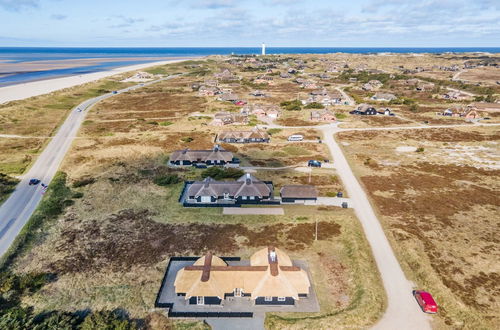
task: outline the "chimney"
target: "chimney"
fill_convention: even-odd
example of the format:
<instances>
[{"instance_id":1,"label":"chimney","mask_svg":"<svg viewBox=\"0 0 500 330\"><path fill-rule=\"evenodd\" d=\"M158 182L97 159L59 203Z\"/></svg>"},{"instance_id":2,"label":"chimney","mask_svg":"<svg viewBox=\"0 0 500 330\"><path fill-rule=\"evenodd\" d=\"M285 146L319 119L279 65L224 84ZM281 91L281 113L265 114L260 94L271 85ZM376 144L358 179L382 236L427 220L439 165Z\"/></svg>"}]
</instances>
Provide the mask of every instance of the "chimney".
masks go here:
<instances>
[{"instance_id":1,"label":"chimney","mask_svg":"<svg viewBox=\"0 0 500 330\"><path fill-rule=\"evenodd\" d=\"M261 55L266 55L266 47L265 43L262 43L262 50Z\"/></svg>"},{"instance_id":2,"label":"chimney","mask_svg":"<svg viewBox=\"0 0 500 330\"><path fill-rule=\"evenodd\" d=\"M246 175L246 177L245 181L247 185L250 185L251 183L251 178L249 173L246 173L245 177Z\"/></svg>"},{"instance_id":3,"label":"chimney","mask_svg":"<svg viewBox=\"0 0 500 330\"><path fill-rule=\"evenodd\" d=\"M207 282L210 278L210 273L212 261L212 254L211 252L207 252L207 253L205 256L205 257L202 274L201 279L202 282Z\"/></svg>"}]
</instances>

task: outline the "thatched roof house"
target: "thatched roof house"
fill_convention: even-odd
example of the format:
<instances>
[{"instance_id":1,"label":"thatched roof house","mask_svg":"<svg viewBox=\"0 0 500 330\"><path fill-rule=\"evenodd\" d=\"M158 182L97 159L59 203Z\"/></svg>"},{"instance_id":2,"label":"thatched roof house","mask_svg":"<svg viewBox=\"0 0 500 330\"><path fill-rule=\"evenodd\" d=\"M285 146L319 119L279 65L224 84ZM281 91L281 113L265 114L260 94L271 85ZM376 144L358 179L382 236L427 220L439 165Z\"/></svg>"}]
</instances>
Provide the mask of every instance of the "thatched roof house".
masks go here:
<instances>
[{"instance_id":1,"label":"thatched roof house","mask_svg":"<svg viewBox=\"0 0 500 330\"><path fill-rule=\"evenodd\" d=\"M192 165L196 163L203 163L207 165L224 165L233 161L233 156L232 152L225 150L216 144L213 149L209 150L193 150L187 149L174 151L171 155L169 159L170 165Z\"/></svg>"},{"instance_id":2,"label":"thatched roof house","mask_svg":"<svg viewBox=\"0 0 500 330\"><path fill-rule=\"evenodd\" d=\"M258 203L264 200L271 200L273 191L272 183L261 181L252 175L247 173L235 181L217 181L209 177L201 181L195 181L186 185L186 201L190 204L205 204L224 203L228 204L233 203L239 204L250 203Z\"/></svg>"},{"instance_id":3,"label":"thatched roof house","mask_svg":"<svg viewBox=\"0 0 500 330\"><path fill-rule=\"evenodd\" d=\"M249 296L256 304L263 305L267 304L274 305L282 304L287 305L294 304L294 301L302 297L307 297L311 286L307 273L299 267L294 266L288 255L275 247L269 247L256 252L251 258L249 266L229 266L220 258L208 253L199 259L191 266L187 266L178 271L174 285L176 294L184 296L190 303L203 304L208 300L213 304L219 303L228 296Z\"/></svg>"},{"instance_id":4,"label":"thatched roof house","mask_svg":"<svg viewBox=\"0 0 500 330\"><path fill-rule=\"evenodd\" d=\"M280 189L280 194L283 202L291 202L309 200L317 200L318 192L315 186L311 185L285 185Z\"/></svg>"},{"instance_id":5,"label":"thatched roof house","mask_svg":"<svg viewBox=\"0 0 500 330\"><path fill-rule=\"evenodd\" d=\"M217 135L217 142L234 143L254 143L269 142L270 138L269 134L265 131L257 129L250 130L230 131L223 131Z\"/></svg>"}]
</instances>

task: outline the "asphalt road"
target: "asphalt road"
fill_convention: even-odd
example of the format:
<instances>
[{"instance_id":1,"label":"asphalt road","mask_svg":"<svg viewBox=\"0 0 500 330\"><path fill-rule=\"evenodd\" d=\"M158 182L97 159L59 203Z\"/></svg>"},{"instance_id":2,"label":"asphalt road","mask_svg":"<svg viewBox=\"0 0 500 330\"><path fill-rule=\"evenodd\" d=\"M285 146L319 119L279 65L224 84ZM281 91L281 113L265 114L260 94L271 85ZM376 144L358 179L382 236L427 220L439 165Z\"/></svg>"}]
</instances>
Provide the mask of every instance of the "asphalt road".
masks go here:
<instances>
[{"instance_id":1,"label":"asphalt road","mask_svg":"<svg viewBox=\"0 0 500 330\"><path fill-rule=\"evenodd\" d=\"M85 101L74 108L33 165L23 178L9 198L0 206L0 256L3 256L36 209L43 196L43 190L40 184L36 186L29 186L28 183L31 178L36 178L40 179L42 183L49 184L60 166L75 137L89 109L98 102L116 95L161 81L176 77L177 75L171 76L137 85L120 90L115 94L111 93L105 94Z\"/></svg>"}]
</instances>

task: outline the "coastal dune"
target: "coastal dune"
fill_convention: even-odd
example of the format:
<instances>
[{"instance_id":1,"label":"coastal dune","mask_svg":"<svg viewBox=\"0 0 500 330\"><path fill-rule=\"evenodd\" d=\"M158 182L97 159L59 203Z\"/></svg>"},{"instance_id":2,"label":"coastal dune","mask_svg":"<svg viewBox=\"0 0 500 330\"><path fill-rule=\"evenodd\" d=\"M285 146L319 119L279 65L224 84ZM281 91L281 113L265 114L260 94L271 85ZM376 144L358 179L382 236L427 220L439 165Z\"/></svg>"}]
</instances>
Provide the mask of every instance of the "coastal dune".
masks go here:
<instances>
[{"instance_id":1,"label":"coastal dune","mask_svg":"<svg viewBox=\"0 0 500 330\"><path fill-rule=\"evenodd\" d=\"M46 94L62 89L76 86L125 72L143 69L149 67L185 61L189 58L183 58L181 59L176 59L145 63L121 67L115 68L111 70L91 73L75 76L70 76L58 78L36 81L7 86L0 88L0 104L8 102Z\"/></svg>"}]
</instances>

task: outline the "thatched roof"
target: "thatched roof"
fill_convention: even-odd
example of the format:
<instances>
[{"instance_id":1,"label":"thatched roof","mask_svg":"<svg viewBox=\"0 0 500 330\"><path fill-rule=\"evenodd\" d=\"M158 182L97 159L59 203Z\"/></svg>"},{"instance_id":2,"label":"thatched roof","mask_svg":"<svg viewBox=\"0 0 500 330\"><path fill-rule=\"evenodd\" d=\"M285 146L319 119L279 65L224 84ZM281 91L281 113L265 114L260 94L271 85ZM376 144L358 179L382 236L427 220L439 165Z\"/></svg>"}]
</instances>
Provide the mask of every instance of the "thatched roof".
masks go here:
<instances>
[{"instance_id":1,"label":"thatched roof","mask_svg":"<svg viewBox=\"0 0 500 330\"><path fill-rule=\"evenodd\" d=\"M230 131L223 131L219 133L218 138L219 140L232 139L269 139L269 134L266 132L258 129L254 129L252 130Z\"/></svg>"},{"instance_id":2,"label":"thatched roof","mask_svg":"<svg viewBox=\"0 0 500 330\"><path fill-rule=\"evenodd\" d=\"M224 196L225 193L236 198L242 196L254 196L261 197L269 196L273 189L267 184L259 180L250 174L246 174L235 181L216 181L209 177L201 181L195 181L188 187L187 194L189 196L214 196L212 197Z\"/></svg>"},{"instance_id":3,"label":"thatched roof","mask_svg":"<svg viewBox=\"0 0 500 330\"><path fill-rule=\"evenodd\" d=\"M309 185L286 185L281 188L280 193L282 198L317 198L318 194L318 192L315 186Z\"/></svg>"},{"instance_id":4,"label":"thatched roof","mask_svg":"<svg viewBox=\"0 0 500 330\"><path fill-rule=\"evenodd\" d=\"M213 161L215 160L219 161L223 160L226 162L230 162L233 158L233 154L229 151L227 151L216 145L213 150L193 150L187 149L174 151L170 157L170 161L185 161L183 160L194 162L199 160L203 162L209 160Z\"/></svg>"},{"instance_id":5,"label":"thatched roof","mask_svg":"<svg viewBox=\"0 0 500 330\"><path fill-rule=\"evenodd\" d=\"M217 296L223 300L225 293L231 293L236 288L241 288L243 292L250 293L253 300L259 297L271 296L299 298L299 294L308 294L310 285L309 279L306 272L300 268L293 265L289 257L282 251L273 247L268 247L257 252L250 258L250 266L228 266L219 258L213 256L209 253L205 256L197 260L193 266L188 266L178 271L174 284L176 293L186 293L186 300L193 296Z\"/></svg>"}]
</instances>

